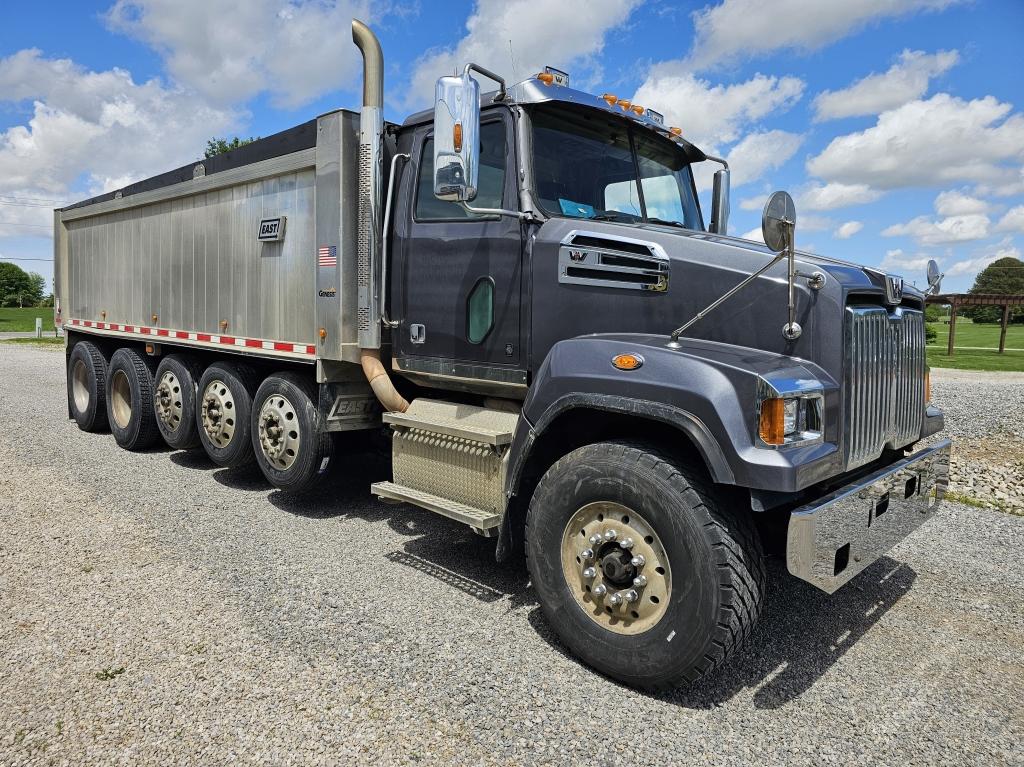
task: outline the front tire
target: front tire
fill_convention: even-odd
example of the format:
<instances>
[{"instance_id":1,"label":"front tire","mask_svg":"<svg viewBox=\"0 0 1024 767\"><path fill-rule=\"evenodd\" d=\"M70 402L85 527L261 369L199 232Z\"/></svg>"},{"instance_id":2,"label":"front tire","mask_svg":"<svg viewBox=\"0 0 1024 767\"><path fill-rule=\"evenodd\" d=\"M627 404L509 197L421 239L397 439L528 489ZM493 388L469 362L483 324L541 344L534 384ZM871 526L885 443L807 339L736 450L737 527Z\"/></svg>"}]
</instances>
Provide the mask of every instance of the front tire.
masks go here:
<instances>
[{"instance_id":1,"label":"front tire","mask_svg":"<svg viewBox=\"0 0 1024 767\"><path fill-rule=\"evenodd\" d=\"M250 426L253 398L257 385L256 374L245 365L225 362L218 362L209 366L202 375L198 389L199 402L196 411L197 426L201 444L212 461L222 467L239 467L251 464L254 459L250 434Z\"/></svg>"},{"instance_id":2,"label":"front tire","mask_svg":"<svg viewBox=\"0 0 1024 767\"><path fill-rule=\"evenodd\" d=\"M697 681L723 662L745 640L760 614L765 580L760 543L750 517L719 503L709 484L668 456L640 444L609 442L581 447L554 463L538 484L527 515L526 542L528 567L545 617L565 644L582 660L607 675L641 689L662 690Z\"/></svg>"},{"instance_id":3,"label":"front tire","mask_svg":"<svg viewBox=\"0 0 1024 767\"><path fill-rule=\"evenodd\" d=\"M106 400L107 360L95 345L87 341L80 341L73 347L68 359L67 374L67 382L69 402L71 413L81 431L92 432L101 431L107 429Z\"/></svg>"},{"instance_id":4,"label":"front tire","mask_svg":"<svg viewBox=\"0 0 1024 767\"><path fill-rule=\"evenodd\" d=\"M153 373L148 360L133 349L120 347L112 356L107 370L106 387L106 407L110 429L118 445L127 450L142 450L152 446L160 438L153 406Z\"/></svg>"},{"instance_id":5,"label":"front tire","mask_svg":"<svg viewBox=\"0 0 1024 767\"><path fill-rule=\"evenodd\" d=\"M296 373L285 372L268 377L261 385L256 395L251 427L253 446L258 464L269 482L282 490L299 491L312 487L326 470L333 454L333 440L321 420L317 405L315 385Z\"/></svg>"}]
</instances>

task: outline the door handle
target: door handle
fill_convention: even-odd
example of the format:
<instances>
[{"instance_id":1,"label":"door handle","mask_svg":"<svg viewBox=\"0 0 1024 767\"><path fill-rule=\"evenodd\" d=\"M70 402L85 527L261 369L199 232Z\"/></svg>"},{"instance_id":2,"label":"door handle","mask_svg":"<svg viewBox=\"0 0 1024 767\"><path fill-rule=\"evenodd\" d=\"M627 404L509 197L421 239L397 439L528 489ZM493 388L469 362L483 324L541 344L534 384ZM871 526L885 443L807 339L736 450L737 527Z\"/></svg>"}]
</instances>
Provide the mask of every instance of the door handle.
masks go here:
<instances>
[{"instance_id":1,"label":"door handle","mask_svg":"<svg viewBox=\"0 0 1024 767\"><path fill-rule=\"evenodd\" d=\"M412 324L409 326L410 342L413 344L421 344L425 343L426 333L424 324Z\"/></svg>"}]
</instances>

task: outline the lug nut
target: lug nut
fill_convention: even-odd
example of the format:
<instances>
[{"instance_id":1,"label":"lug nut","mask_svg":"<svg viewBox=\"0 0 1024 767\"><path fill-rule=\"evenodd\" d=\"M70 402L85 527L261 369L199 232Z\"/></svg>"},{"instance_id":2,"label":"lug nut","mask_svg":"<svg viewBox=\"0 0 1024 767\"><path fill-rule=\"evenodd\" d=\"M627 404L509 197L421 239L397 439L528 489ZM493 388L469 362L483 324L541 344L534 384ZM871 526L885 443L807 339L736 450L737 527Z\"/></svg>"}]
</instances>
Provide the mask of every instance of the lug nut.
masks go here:
<instances>
[{"instance_id":1,"label":"lug nut","mask_svg":"<svg viewBox=\"0 0 1024 767\"><path fill-rule=\"evenodd\" d=\"M634 587L638 588L642 588L647 585L648 580L647 577L641 574L633 579L633 583Z\"/></svg>"},{"instance_id":2,"label":"lug nut","mask_svg":"<svg viewBox=\"0 0 1024 767\"><path fill-rule=\"evenodd\" d=\"M633 548L634 542L632 538L627 537L619 543L620 547L625 550L629 550Z\"/></svg>"},{"instance_id":3,"label":"lug nut","mask_svg":"<svg viewBox=\"0 0 1024 767\"><path fill-rule=\"evenodd\" d=\"M616 540L617 536L617 531L613 529L608 529L604 535L604 539L609 542Z\"/></svg>"},{"instance_id":4,"label":"lug nut","mask_svg":"<svg viewBox=\"0 0 1024 767\"><path fill-rule=\"evenodd\" d=\"M587 579L592 579L596 577L597 573L596 569L593 567L586 567L582 572L583 577Z\"/></svg>"},{"instance_id":5,"label":"lug nut","mask_svg":"<svg viewBox=\"0 0 1024 767\"><path fill-rule=\"evenodd\" d=\"M630 590L623 592L626 602L631 603L636 602L639 598L637 591L631 588Z\"/></svg>"},{"instance_id":6,"label":"lug nut","mask_svg":"<svg viewBox=\"0 0 1024 767\"><path fill-rule=\"evenodd\" d=\"M607 587L603 584L599 584L593 588L592 593L599 597L603 596L607 591Z\"/></svg>"},{"instance_id":7,"label":"lug nut","mask_svg":"<svg viewBox=\"0 0 1024 767\"><path fill-rule=\"evenodd\" d=\"M603 538L598 532L589 538L590 543L595 546L603 542Z\"/></svg>"},{"instance_id":8,"label":"lug nut","mask_svg":"<svg viewBox=\"0 0 1024 767\"><path fill-rule=\"evenodd\" d=\"M581 551L580 554L581 559L585 561L589 561L593 558L594 554L593 549L588 548Z\"/></svg>"},{"instance_id":9,"label":"lug nut","mask_svg":"<svg viewBox=\"0 0 1024 767\"><path fill-rule=\"evenodd\" d=\"M609 598L609 603L613 606L618 606L623 603L623 598L620 592L617 592L612 594Z\"/></svg>"},{"instance_id":10,"label":"lug nut","mask_svg":"<svg viewBox=\"0 0 1024 767\"><path fill-rule=\"evenodd\" d=\"M638 554L631 559L631 565L636 568L641 568L645 565L646 561L643 555Z\"/></svg>"}]
</instances>

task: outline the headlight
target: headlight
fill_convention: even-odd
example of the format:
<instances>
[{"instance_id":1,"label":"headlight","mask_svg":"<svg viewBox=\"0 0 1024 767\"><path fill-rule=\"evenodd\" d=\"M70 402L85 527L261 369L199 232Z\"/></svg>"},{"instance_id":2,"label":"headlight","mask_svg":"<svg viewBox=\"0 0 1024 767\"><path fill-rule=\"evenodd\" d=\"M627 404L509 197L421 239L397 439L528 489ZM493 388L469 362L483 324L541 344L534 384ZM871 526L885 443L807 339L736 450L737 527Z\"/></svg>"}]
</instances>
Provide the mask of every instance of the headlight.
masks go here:
<instances>
[{"instance_id":1,"label":"headlight","mask_svg":"<svg viewBox=\"0 0 1024 767\"><path fill-rule=\"evenodd\" d=\"M758 436L763 446L772 447L811 443L822 440L823 399L821 393L802 393L797 396L770 396L760 399L758 406Z\"/></svg>"}]
</instances>

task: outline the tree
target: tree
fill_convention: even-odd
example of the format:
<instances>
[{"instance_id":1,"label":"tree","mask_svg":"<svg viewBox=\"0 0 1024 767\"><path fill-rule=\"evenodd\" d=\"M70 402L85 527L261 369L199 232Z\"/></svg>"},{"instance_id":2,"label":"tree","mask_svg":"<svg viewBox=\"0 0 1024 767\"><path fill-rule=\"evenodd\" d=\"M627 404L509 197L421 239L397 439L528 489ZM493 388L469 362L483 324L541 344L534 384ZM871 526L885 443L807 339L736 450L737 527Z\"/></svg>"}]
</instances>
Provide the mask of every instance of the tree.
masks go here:
<instances>
[{"instance_id":1,"label":"tree","mask_svg":"<svg viewBox=\"0 0 1024 767\"><path fill-rule=\"evenodd\" d=\"M31 288L29 275L16 264L9 262L0 262L0 301L6 306L23 306Z\"/></svg>"},{"instance_id":2,"label":"tree","mask_svg":"<svg viewBox=\"0 0 1024 767\"><path fill-rule=\"evenodd\" d=\"M205 158L210 158L220 154L225 153L251 143L259 139L259 137L250 137L247 139L242 139L235 135L230 141L220 138L213 138L208 141L205 151Z\"/></svg>"},{"instance_id":3,"label":"tree","mask_svg":"<svg viewBox=\"0 0 1024 767\"><path fill-rule=\"evenodd\" d=\"M969 294L1024 295L1024 261L1011 257L1004 257L995 261L979 273ZM1001 323L1002 308L997 306L964 307L963 314L978 323ZM1011 317L1014 322L1024 321L1024 307L1011 308Z\"/></svg>"}]
</instances>

